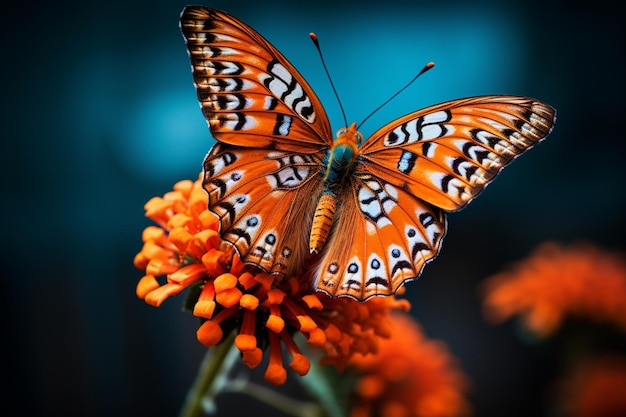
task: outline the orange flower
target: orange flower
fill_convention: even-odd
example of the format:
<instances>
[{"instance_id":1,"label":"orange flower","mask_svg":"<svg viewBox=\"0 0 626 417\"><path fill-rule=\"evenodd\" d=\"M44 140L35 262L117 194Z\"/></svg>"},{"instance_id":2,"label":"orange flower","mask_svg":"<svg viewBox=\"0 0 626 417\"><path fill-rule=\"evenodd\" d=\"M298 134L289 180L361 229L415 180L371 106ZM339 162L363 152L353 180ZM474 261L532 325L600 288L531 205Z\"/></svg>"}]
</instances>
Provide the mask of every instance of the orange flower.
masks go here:
<instances>
[{"instance_id":1,"label":"orange flower","mask_svg":"<svg viewBox=\"0 0 626 417\"><path fill-rule=\"evenodd\" d=\"M565 317L569 315L612 323L626 330L626 262L623 256L605 252L591 245L573 245L568 247L553 243L544 243L527 259L512 266L509 270L490 277L484 284L485 297L483 306L486 317L492 322L501 322L516 314L521 315L525 326L539 337L544 337L554 332L559 326Z\"/></svg>"},{"instance_id":2,"label":"orange flower","mask_svg":"<svg viewBox=\"0 0 626 417\"><path fill-rule=\"evenodd\" d=\"M192 314L204 320L197 332L197 339L207 347L215 346L231 331L236 331L235 344L242 354L242 361L252 368L258 366L262 359L264 346L269 348L269 364L264 377L272 384L283 384L286 379L282 351L283 345L291 357L290 368L299 375L307 374L310 365L309 360L299 349L292 336L298 332L304 335L309 344L324 348L325 361L342 367L355 352L365 354L376 351L378 339L389 334L389 310L394 309L408 310L409 302L392 298L376 298L364 303L345 298L333 298L314 291L309 281L301 277L283 279L243 263L231 246L221 241L218 231L219 224L214 215L207 210L208 200L200 180L178 182L173 191L152 199L145 205L146 215L160 225L147 227L143 234L144 246L135 258L134 264L147 273L137 284L137 295L153 306L158 306L166 299L192 286L198 288ZM158 277L165 277L165 283L159 283Z\"/></svg>"},{"instance_id":3,"label":"orange flower","mask_svg":"<svg viewBox=\"0 0 626 417\"><path fill-rule=\"evenodd\" d=\"M578 367L575 372L559 384L560 404L565 416L570 417L617 417L626 416L626 358L615 356L605 356L593 360Z\"/></svg>"},{"instance_id":4,"label":"orange flower","mask_svg":"<svg viewBox=\"0 0 626 417\"><path fill-rule=\"evenodd\" d=\"M470 415L470 406L465 396L469 384L467 379L458 367L456 359L451 355L443 342L426 338L418 324L407 315L392 314L391 337L380 342L378 354L364 356L356 355L350 361L350 368L356 372L357 379L350 417L369 417L373 416L396 417L457 417Z\"/></svg>"}]
</instances>

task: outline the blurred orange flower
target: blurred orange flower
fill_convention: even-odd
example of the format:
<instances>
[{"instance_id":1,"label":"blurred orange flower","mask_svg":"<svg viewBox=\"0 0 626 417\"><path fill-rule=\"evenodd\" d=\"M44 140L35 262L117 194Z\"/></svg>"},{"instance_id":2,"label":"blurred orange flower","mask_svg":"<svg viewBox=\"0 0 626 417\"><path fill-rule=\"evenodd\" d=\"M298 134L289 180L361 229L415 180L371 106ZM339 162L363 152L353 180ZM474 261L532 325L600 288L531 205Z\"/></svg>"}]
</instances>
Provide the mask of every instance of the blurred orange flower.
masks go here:
<instances>
[{"instance_id":1,"label":"blurred orange flower","mask_svg":"<svg viewBox=\"0 0 626 417\"><path fill-rule=\"evenodd\" d=\"M373 355L355 355L350 362L349 369L355 371L357 379L350 417L370 417L374 416L393 417L459 417L471 415L471 408L465 396L470 383L460 369L456 359L442 341L427 339L418 324L406 314L392 314L391 337L380 342L378 353Z\"/></svg>"},{"instance_id":2,"label":"blurred orange flower","mask_svg":"<svg viewBox=\"0 0 626 417\"><path fill-rule=\"evenodd\" d=\"M221 342L224 335L236 330L235 346L242 352L242 361L252 368L260 364L265 346L269 348L269 363L265 375L267 381L275 385L283 384L286 379L282 350L284 346L291 357L290 368L301 376L308 372L310 364L293 339L294 333L302 333L310 345L321 347L325 353L325 361L342 367L353 354L376 352L379 337L389 336L389 312L393 309L408 310L409 302L391 297L376 298L364 303L348 298L332 298L314 291L308 280L298 277L284 279L244 264L231 246L221 241L218 231L219 224L215 216L207 210L208 200L200 180L194 182L187 180L176 184L173 191L152 199L145 204L146 215L160 226L148 226L143 233L143 248L136 256L134 262L137 268L144 270L146 275L139 281L136 290L138 297L157 307L166 299L190 287L198 288L193 304L193 314L203 320L197 332L197 339L209 348Z\"/></svg>"},{"instance_id":3,"label":"blurred orange flower","mask_svg":"<svg viewBox=\"0 0 626 417\"><path fill-rule=\"evenodd\" d=\"M621 417L626 416L626 358L617 356L604 356L592 360L578 367L573 374L559 384L559 390L561 409L566 417Z\"/></svg>"},{"instance_id":4,"label":"blurred orange flower","mask_svg":"<svg viewBox=\"0 0 626 417\"><path fill-rule=\"evenodd\" d=\"M516 314L520 315L525 326L539 337L546 337L557 329L566 316L570 315L602 322L613 323L626 331L626 259L620 254L609 253L589 244L580 244L565 246L555 243L544 243L526 260L516 263L512 267L489 278L482 284L485 296L483 304L485 316L494 323L499 323Z\"/></svg>"}]
</instances>

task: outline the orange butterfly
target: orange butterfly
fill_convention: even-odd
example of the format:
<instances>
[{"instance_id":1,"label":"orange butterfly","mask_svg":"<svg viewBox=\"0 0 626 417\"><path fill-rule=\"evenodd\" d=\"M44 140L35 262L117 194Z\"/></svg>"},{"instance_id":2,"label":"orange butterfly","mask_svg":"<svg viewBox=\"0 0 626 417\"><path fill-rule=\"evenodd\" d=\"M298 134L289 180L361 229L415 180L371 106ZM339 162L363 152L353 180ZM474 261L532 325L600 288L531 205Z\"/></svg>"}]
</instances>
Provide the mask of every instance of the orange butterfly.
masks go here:
<instances>
[{"instance_id":1,"label":"orange butterfly","mask_svg":"<svg viewBox=\"0 0 626 417\"><path fill-rule=\"evenodd\" d=\"M220 236L235 248L245 262L256 265L269 272L292 276L313 258L315 287L333 296L347 295L362 300L372 296L393 294L405 281L417 278L425 264L438 254L447 225L445 211L459 210L481 192L508 163L548 135L555 121L555 109L531 98L507 96L484 96L455 100L410 113L385 125L364 141L355 124L339 130L334 141L325 109L307 82L280 52L252 28L227 13L200 6L188 6L182 13L181 26L188 48L198 97L212 134L218 141L204 160L204 186L209 196L209 209L220 218Z\"/></svg>"}]
</instances>

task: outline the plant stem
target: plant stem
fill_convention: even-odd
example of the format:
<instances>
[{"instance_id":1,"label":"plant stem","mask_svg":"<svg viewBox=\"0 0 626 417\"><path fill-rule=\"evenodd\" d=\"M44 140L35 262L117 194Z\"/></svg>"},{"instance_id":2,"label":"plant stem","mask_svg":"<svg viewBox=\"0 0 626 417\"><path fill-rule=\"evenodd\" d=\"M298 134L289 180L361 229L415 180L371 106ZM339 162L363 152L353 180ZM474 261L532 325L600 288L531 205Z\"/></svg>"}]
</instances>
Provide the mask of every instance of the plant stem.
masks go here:
<instances>
[{"instance_id":1,"label":"plant stem","mask_svg":"<svg viewBox=\"0 0 626 417\"><path fill-rule=\"evenodd\" d=\"M213 399L220 391L226 379L226 375L237 357L238 350L234 347L235 332L233 332L220 343L211 349L207 351L193 385L188 393L178 417L198 417L204 415L207 401L210 403Z\"/></svg>"},{"instance_id":2,"label":"plant stem","mask_svg":"<svg viewBox=\"0 0 626 417\"><path fill-rule=\"evenodd\" d=\"M249 381L245 379L236 379L230 381L224 388L224 392L236 392L245 394L277 409L288 415L296 417L320 417L324 416L323 410L319 405L309 402L296 400L280 393Z\"/></svg>"}]
</instances>

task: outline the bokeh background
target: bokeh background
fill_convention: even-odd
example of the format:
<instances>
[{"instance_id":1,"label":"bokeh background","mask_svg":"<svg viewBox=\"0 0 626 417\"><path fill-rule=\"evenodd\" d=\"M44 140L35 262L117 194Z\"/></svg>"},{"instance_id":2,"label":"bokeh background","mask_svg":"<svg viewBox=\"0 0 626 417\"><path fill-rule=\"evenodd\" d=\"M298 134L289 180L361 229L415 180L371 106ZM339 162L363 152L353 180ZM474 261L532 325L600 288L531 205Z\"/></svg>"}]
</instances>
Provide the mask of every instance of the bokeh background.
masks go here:
<instances>
[{"instance_id":1,"label":"bokeh background","mask_svg":"<svg viewBox=\"0 0 626 417\"><path fill-rule=\"evenodd\" d=\"M213 143L198 106L185 47L177 25L184 2L8 2L1 10L2 92L2 233L1 289L3 365L2 415L39 416L176 416L206 349L195 340L196 319L180 310L183 298L169 300L157 310L135 297L135 285L141 275L131 262L141 245L141 230L150 223L143 216L143 205L150 197L167 192L178 179L196 178L204 155ZM209 5L227 11L250 24L278 47L307 78L325 104L335 130L342 124L339 109L308 33L316 31L349 120L360 121L432 59L437 66L367 122L362 131L366 136L384 123L410 111L453 98L492 93L531 95L558 108L558 122L549 139L516 161L472 205L448 218L450 227L440 258L428 266L420 279L408 285L407 297L428 336L445 340L472 381L471 400L475 416L545 416L550 384L559 373L553 356L535 344L523 341L513 321L497 327L484 322L478 283L511 262L523 258L542 241L590 241L610 249L625 249L624 129L624 16L617 3L602 0L578 5L539 0L501 2L465 1L258 2L216 0ZM258 415L275 415L252 400L226 396L220 400L220 415L237 415L252 410Z\"/></svg>"}]
</instances>

